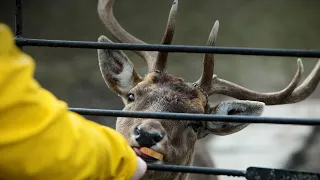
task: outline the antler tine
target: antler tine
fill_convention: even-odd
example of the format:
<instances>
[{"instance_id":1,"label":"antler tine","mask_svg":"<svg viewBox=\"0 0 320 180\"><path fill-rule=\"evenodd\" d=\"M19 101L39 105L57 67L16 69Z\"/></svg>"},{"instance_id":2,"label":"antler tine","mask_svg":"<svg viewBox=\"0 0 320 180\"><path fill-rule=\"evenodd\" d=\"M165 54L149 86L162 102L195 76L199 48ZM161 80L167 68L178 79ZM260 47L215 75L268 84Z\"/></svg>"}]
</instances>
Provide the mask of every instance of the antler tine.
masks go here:
<instances>
[{"instance_id":1,"label":"antler tine","mask_svg":"<svg viewBox=\"0 0 320 180\"><path fill-rule=\"evenodd\" d=\"M303 66L301 59L298 59L297 62L298 67L295 75L290 84L285 88L279 92L263 93L253 91L233 83L222 79L220 79L215 76L213 78L212 86L209 95L214 94L221 94L236 98L242 100L251 100L263 102L267 105L287 104L297 102L302 100L308 96L313 92L319 81L320 77L320 60L314 70L304 82L303 84L296 89L301 78L303 71L304 71Z\"/></svg>"},{"instance_id":2,"label":"antler tine","mask_svg":"<svg viewBox=\"0 0 320 180\"><path fill-rule=\"evenodd\" d=\"M317 86L320 80L320 59L319 59L316 65L309 75L308 76L300 86L294 90L292 94L287 98L285 100L283 104L295 103L301 101L305 99L311 94L313 93Z\"/></svg>"},{"instance_id":3,"label":"antler tine","mask_svg":"<svg viewBox=\"0 0 320 180\"><path fill-rule=\"evenodd\" d=\"M204 55L203 68L202 74L200 78L196 83L203 88L204 91L209 91L211 87L212 77L214 73L214 54L210 54L208 53ZM217 36L219 27L219 22L217 19L214 24L207 41L207 46L215 46Z\"/></svg>"},{"instance_id":4,"label":"antler tine","mask_svg":"<svg viewBox=\"0 0 320 180\"><path fill-rule=\"evenodd\" d=\"M133 36L124 29L122 27L115 18L113 12L113 8L114 0L99 0L98 5L98 13L100 18L103 23L115 38L121 42L126 43L131 43L148 44L143 41ZM136 53L140 56L145 59L148 65L148 66L149 71L154 63L157 52L141 51L137 51L136 49L135 53Z\"/></svg>"},{"instance_id":5,"label":"antler tine","mask_svg":"<svg viewBox=\"0 0 320 180\"><path fill-rule=\"evenodd\" d=\"M173 38L175 27L176 17L178 6L178 0L174 0L170 11L169 15L165 32L161 43L164 44L171 44ZM168 52L159 52L153 68L153 70L157 70L162 71L166 69L167 60L168 54Z\"/></svg>"}]
</instances>

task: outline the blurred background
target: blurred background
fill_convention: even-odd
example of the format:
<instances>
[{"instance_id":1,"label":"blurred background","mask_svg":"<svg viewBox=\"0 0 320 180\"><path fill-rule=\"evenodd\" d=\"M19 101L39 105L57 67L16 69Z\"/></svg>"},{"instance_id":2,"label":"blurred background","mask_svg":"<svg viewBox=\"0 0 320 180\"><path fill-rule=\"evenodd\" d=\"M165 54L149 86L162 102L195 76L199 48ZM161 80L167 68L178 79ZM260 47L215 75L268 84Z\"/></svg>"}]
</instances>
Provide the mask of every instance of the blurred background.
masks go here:
<instances>
[{"instance_id":1,"label":"blurred background","mask_svg":"<svg viewBox=\"0 0 320 180\"><path fill-rule=\"evenodd\" d=\"M312 0L271 0L267 1L255 0L204 0L198 1L180 0L176 28L173 44L192 45L205 45L210 31L215 20L220 20L220 27L216 46L300 49L320 49L320 28L319 13L320 1ZM230 136L222 137L211 137L206 139L206 145L217 167L245 169L249 166L280 167L320 172L320 131L318 127L281 125L268 125L260 124L250 126L245 130ZM37 65L35 76L42 86L52 92L59 98L67 102L70 107L100 108L121 110L123 105L118 96L110 91L104 83L99 70L96 50L89 49L56 48L40 47L23 47L36 61ZM96 41L99 35L103 34L114 40L104 27L97 14L97 1L73 0L59 0L53 1L32 0L23 2L23 36L30 38L89 41ZM297 65L295 57L281 57L226 55L215 55L215 72L220 77L257 91L265 92L272 91L277 91L285 87L291 80L295 73ZM147 0L131 1L117 0L114 9L115 15L122 26L135 36L149 43L159 43L162 38L172 0L154 1ZM290 105L268 106L263 116L300 117L319 117L320 113L319 107L320 87L318 86L314 93L303 102ZM188 81L194 81L201 77L203 54L179 53L171 53L169 57L168 66L170 73L184 78ZM14 22L15 2L10 0L0 0L0 21L10 25L14 30ZM125 51L141 74L146 73L146 63L138 56L132 52ZM303 81L317 63L318 59L302 58L305 69ZM115 118L111 117L87 117L93 120L114 128ZM218 95L211 97L211 101L221 101L229 98Z\"/></svg>"}]
</instances>

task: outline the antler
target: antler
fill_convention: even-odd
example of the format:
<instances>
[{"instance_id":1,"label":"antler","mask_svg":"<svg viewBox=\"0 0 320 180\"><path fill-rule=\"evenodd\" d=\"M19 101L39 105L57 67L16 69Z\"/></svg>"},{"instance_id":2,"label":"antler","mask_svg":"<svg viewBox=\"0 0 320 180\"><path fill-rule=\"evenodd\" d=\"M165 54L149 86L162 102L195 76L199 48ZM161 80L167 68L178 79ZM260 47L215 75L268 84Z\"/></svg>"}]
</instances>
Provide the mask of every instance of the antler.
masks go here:
<instances>
[{"instance_id":1,"label":"antler","mask_svg":"<svg viewBox=\"0 0 320 180\"><path fill-rule=\"evenodd\" d=\"M210 91L209 90L208 94L221 94L236 98L236 99L251 100L264 102L267 105L287 104L294 103L304 100L306 98L314 91L318 84L320 79L320 59L312 71L302 84L298 87L297 87L302 75L303 71L303 66L300 58L297 62L298 64L298 68L296 74L289 85L281 91L268 93L262 93L253 91L233 83L222 79L217 78L217 76L214 76Z\"/></svg>"},{"instance_id":2,"label":"antler","mask_svg":"<svg viewBox=\"0 0 320 180\"><path fill-rule=\"evenodd\" d=\"M212 77L214 73L214 54L205 54L203 64L203 70L202 75L198 81L196 82L199 86L203 88L204 91L209 91L211 87ZM208 38L206 46L215 46L215 44L218 32L219 26L219 21L215 21L215 22Z\"/></svg>"},{"instance_id":3,"label":"antler","mask_svg":"<svg viewBox=\"0 0 320 180\"><path fill-rule=\"evenodd\" d=\"M315 67L309 75L302 84L298 87L298 85L304 70L303 65L301 59L298 59L297 62L298 67L295 75L289 85L282 90L277 92L263 93L257 92L243 87L231 82L218 78L217 75L214 75L214 54L205 54L203 70L202 75L196 83L209 95L216 94L221 94L236 98L242 100L250 100L263 102L267 105L287 104L291 103L295 103L303 100L306 98L314 91L318 84L320 79L320 59ZM219 25L219 21L216 21L211 31L207 42L207 46L214 46L216 41Z\"/></svg>"},{"instance_id":4,"label":"antler","mask_svg":"<svg viewBox=\"0 0 320 180\"><path fill-rule=\"evenodd\" d=\"M171 44L173 38L175 27L175 23L177 11L178 5L178 0L174 0L170 11L166 28L164 35L164 36L161 43L164 44ZM158 70L162 71L166 69L167 59L168 56L168 52L159 52L157 59L153 68L153 70Z\"/></svg>"},{"instance_id":5,"label":"antler","mask_svg":"<svg viewBox=\"0 0 320 180\"><path fill-rule=\"evenodd\" d=\"M125 43L130 43L147 44L147 43L135 37L128 32L124 29L122 27L118 22L114 16L113 12L113 8L114 0L99 0L98 5L98 13L101 20L115 38L119 41ZM134 52L147 61L148 67L149 72L155 70L164 70L166 66L167 58L167 52L161 52L161 53L149 51L140 51L136 50ZM174 31L175 23L175 17L177 10L178 0L174 0L169 16L167 25L165 33L163 37L162 44L171 44L172 39Z\"/></svg>"}]
</instances>

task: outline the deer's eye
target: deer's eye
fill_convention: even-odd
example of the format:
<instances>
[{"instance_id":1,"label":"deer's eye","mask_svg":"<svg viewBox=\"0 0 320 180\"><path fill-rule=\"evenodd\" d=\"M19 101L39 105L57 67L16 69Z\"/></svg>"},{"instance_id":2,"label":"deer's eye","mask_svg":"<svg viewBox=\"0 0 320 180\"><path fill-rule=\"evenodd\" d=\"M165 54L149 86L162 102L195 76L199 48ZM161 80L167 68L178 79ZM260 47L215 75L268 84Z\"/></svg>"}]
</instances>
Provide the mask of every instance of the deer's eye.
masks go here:
<instances>
[{"instance_id":1,"label":"deer's eye","mask_svg":"<svg viewBox=\"0 0 320 180\"><path fill-rule=\"evenodd\" d=\"M129 93L128 95L127 93L127 100L129 103L134 101L135 99L135 98L133 93Z\"/></svg>"},{"instance_id":2,"label":"deer's eye","mask_svg":"<svg viewBox=\"0 0 320 180\"><path fill-rule=\"evenodd\" d=\"M189 126L191 126L194 132L198 132L202 125L201 123L197 122L192 122L194 123L190 123Z\"/></svg>"}]
</instances>

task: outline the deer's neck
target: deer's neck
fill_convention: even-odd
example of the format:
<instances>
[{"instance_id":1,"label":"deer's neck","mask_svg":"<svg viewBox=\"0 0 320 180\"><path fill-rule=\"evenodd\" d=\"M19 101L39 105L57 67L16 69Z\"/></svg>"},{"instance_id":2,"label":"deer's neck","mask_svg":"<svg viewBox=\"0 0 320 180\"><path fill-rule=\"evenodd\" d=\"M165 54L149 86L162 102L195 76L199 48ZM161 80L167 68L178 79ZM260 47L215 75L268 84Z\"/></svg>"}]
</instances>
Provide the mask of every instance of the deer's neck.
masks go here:
<instances>
[{"instance_id":1,"label":"deer's neck","mask_svg":"<svg viewBox=\"0 0 320 180\"><path fill-rule=\"evenodd\" d=\"M189 175L188 173L179 173L171 172L153 171L147 171L146 175L144 176L142 180L187 180ZM193 149L188 152L182 162L172 163L174 164L186 166L190 166L192 162L194 154L194 150Z\"/></svg>"},{"instance_id":2,"label":"deer's neck","mask_svg":"<svg viewBox=\"0 0 320 180\"><path fill-rule=\"evenodd\" d=\"M186 166L190 166L192 163L194 156L194 149L190 150L188 154L187 153L185 160L180 164ZM188 173L176 173L175 178L174 176L174 180L187 180L189 175Z\"/></svg>"}]
</instances>

